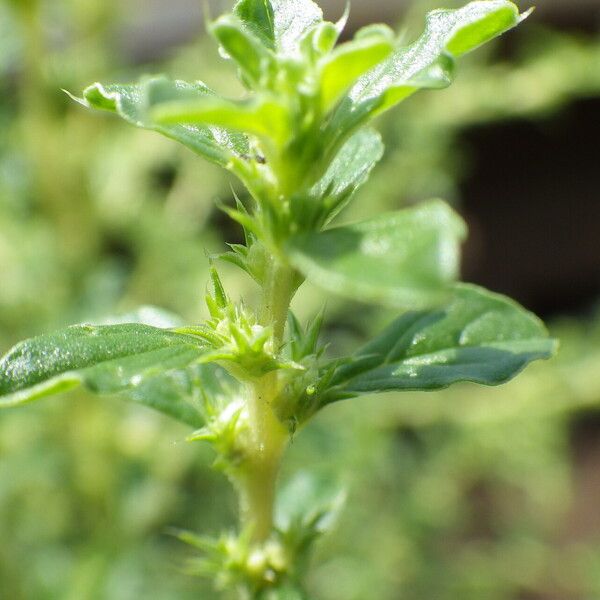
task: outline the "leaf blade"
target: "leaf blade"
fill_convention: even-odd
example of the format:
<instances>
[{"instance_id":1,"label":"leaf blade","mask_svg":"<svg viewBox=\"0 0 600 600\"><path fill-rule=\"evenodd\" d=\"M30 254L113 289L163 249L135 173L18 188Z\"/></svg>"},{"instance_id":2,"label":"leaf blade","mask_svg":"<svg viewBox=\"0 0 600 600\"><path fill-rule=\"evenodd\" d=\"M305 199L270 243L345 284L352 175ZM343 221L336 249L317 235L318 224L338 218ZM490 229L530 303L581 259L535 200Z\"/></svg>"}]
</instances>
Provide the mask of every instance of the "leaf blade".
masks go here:
<instances>
[{"instance_id":1,"label":"leaf blade","mask_svg":"<svg viewBox=\"0 0 600 600\"><path fill-rule=\"evenodd\" d=\"M213 400L222 390L214 388L220 383L219 377L223 377L221 370L216 364L194 364L184 369L167 372L145 381L140 385L125 393L125 397L137 403L161 412L197 429L205 425L206 421L206 398Z\"/></svg>"},{"instance_id":2,"label":"leaf blade","mask_svg":"<svg viewBox=\"0 0 600 600\"><path fill-rule=\"evenodd\" d=\"M167 330L139 324L120 324L100 326L79 325L21 342L0 359L0 407L14 406L82 385L94 392L103 394L119 392L139 385L144 379L165 371L181 368L201 359L206 350L190 338Z\"/></svg>"},{"instance_id":3,"label":"leaf blade","mask_svg":"<svg viewBox=\"0 0 600 600\"><path fill-rule=\"evenodd\" d=\"M360 79L350 91L336 112L332 121L331 130L351 128L386 111L420 89L427 88L442 88L450 85L454 77L455 59L518 25L528 14L519 15L517 6L508 0L476 0L458 9L433 11L427 15L425 30L419 39L409 46L399 48L389 57Z\"/></svg>"},{"instance_id":4,"label":"leaf blade","mask_svg":"<svg viewBox=\"0 0 600 600\"><path fill-rule=\"evenodd\" d=\"M331 108L359 77L385 59L393 50L392 41L386 35L370 35L362 38L356 38L337 47L322 63L321 82L323 111L328 112Z\"/></svg>"},{"instance_id":5,"label":"leaf blade","mask_svg":"<svg viewBox=\"0 0 600 600\"><path fill-rule=\"evenodd\" d=\"M261 38L257 36L255 32L256 28L247 27L241 20L234 15L223 15L210 25L210 31L219 43L226 56L233 59L238 65L243 75L243 80L248 82L251 88L260 84L261 78L267 73L272 62L272 54Z\"/></svg>"},{"instance_id":6,"label":"leaf blade","mask_svg":"<svg viewBox=\"0 0 600 600\"><path fill-rule=\"evenodd\" d=\"M233 12L252 33L258 37L267 48L275 50L275 32L273 8L270 0L240 0L234 7Z\"/></svg>"},{"instance_id":7,"label":"leaf blade","mask_svg":"<svg viewBox=\"0 0 600 600\"><path fill-rule=\"evenodd\" d=\"M367 128L358 131L342 146L323 176L315 185L310 193L315 202L319 202L324 206L323 225L329 222L344 209L354 194L368 179L372 170L384 155L384 147L381 135L374 129Z\"/></svg>"},{"instance_id":8,"label":"leaf blade","mask_svg":"<svg viewBox=\"0 0 600 600\"><path fill-rule=\"evenodd\" d=\"M183 97L189 100L215 97L215 93L201 82L189 83L177 80L172 81L164 77L154 77L136 84L109 84L95 83L84 89L82 99L68 94L73 99L87 108L109 111L114 113L136 127L157 132L182 144L197 154L221 166L227 166L232 156L247 156L249 146L246 137L225 128L175 123L168 124L160 123L152 118L150 109L153 105Z\"/></svg>"},{"instance_id":9,"label":"leaf blade","mask_svg":"<svg viewBox=\"0 0 600 600\"><path fill-rule=\"evenodd\" d=\"M508 298L469 284L459 284L454 288L453 299L440 309L405 314L390 325L380 336L356 353L353 361L340 367L334 378L334 385L340 386L343 392L349 395L390 391L416 391L442 389L458 382L471 382L486 385L498 385L509 380L534 360L550 358L556 351L556 341L549 338L542 321Z\"/></svg>"},{"instance_id":10,"label":"leaf blade","mask_svg":"<svg viewBox=\"0 0 600 600\"><path fill-rule=\"evenodd\" d=\"M311 29L323 21L323 13L319 6L310 0L271 0L274 18L274 38L277 50L284 55L297 55L300 51L300 41Z\"/></svg>"},{"instance_id":11,"label":"leaf blade","mask_svg":"<svg viewBox=\"0 0 600 600\"><path fill-rule=\"evenodd\" d=\"M285 246L290 263L311 281L326 290L358 300L381 303L396 307L411 308L428 306L443 301L449 284L453 283L458 274L459 244L467 230L462 220L448 205L440 201L433 201L414 208L382 215L358 224L330 229L319 233L307 233L292 237Z\"/></svg>"},{"instance_id":12,"label":"leaf blade","mask_svg":"<svg viewBox=\"0 0 600 600\"><path fill-rule=\"evenodd\" d=\"M158 123L175 126L179 123L186 123L192 125L210 125L246 134L254 135L269 143L273 143L279 146L284 144L288 136L288 110L281 102L265 94L258 97L243 101L233 101L217 98L208 98L195 101L177 100L166 102L153 108L153 116Z\"/></svg>"}]
</instances>

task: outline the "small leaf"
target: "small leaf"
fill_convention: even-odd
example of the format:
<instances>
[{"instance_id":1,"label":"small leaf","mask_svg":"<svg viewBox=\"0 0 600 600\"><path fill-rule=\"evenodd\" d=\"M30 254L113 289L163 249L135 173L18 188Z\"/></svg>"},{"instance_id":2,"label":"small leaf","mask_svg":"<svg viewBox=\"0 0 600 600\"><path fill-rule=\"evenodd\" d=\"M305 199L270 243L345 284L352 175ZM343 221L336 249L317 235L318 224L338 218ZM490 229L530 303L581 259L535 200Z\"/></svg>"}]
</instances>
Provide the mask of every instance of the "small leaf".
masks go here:
<instances>
[{"instance_id":1,"label":"small leaf","mask_svg":"<svg viewBox=\"0 0 600 600\"><path fill-rule=\"evenodd\" d=\"M357 79L388 56L393 51L393 39L378 29L373 35L360 35L360 31L354 39L339 46L322 61L321 68L322 107L324 112L328 112Z\"/></svg>"},{"instance_id":2,"label":"small leaf","mask_svg":"<svg viewBox=\"0 0 600 600\"><path fill-rule=\"evenodd\" d=\"M0 407L17 405L82 385L97 393L113 393L140 385L145 379L173 369L180 369L200 360L207 351L195 338L167 330L139 324L124 324L101 326L79 325L21 342L0 360Z\"/></svg>"},{"instance_id":3,"label":"small leaf","mask_svg":"<svg viewBox=\"0 0 600 600\"><path fill-rule=\"evenodd\" d=\"M432 390L446 387L456 382L467 381L488 385L496 385L506 382L518 373L531 361L551 357L556 351L556 342L549 338L543 323L512 300L470 284L457 284L452 299L443 307L427 311L407 313L395 321L380 335L354 355L353 360L338 368L331 384L339 386L339 398L358 394L399 390Z\"/></svg>"},{"instance_id":4,"label":"small leaf","mask_svg":"<svg viewBox=\"0 0 600 600\"><path fill-rule=\"evenodd\" d=\"M459 216L446 204L440 201L434 201L417 207L383 215L358 224L335 228L318 233L306 233L291 238L286 246L290 262L311 281L328 291L359 300L380 302L402 308L426 307L443 301L450 285L458 275L459 243L465 236L466 228Z\"/></svg>"},{"instance_id":5,"label":"small leaf","mask_svg":"<svg viewBox=\"0 0 600 600\"><path fill-rule=\"evenodd\" d=\"M344 488L327 476L301 471L288 481L279 494L275 514L276 527L283 532L291 532L294 528L299 536L308 535L309 537L327 532L333 525L345 503L346 495Z\"/></svg>"},{"instance_id":6,"label":"small leaf","mask_svg":"<svg viewBox=\"0 0 600 600\"><path fill-rule=\"evenodd\" d=\"M311 47L317 56L323 56L332 51L336 44L341 33L341 31L336 24L324 21L315 27L310 38Z\"/></svg>"},{"instance_id":7,"label":"small leaf","mask_svg":"<svg viewBox=\"0 0 600 600\"><path fill-rule=\"evenodd\" d=\"M233 15L224 15L211 24L210 31L219 42L226 55L236 61L240 68L245 82L249 82L250 87L256 87L260 82L263 76L270 71L270 65L273 61L272 54L260 39L254 34L253 30L246 27L243 22Z\"/></svg>"},{"instance_id":8,"label":"small leaf","mask_svg":"<svg viewBox=\"0 0 600 600\"><path fill-rule=\"evenodd\" d=\"M213 297L218 307L222 309L226 308L229 304L229 298L228 298L221 280L219 275L215 267L211 263L210 271L210 275L213 288Z\"/></svg>"},{"instance_id":9,"label":"small leaf","mask_svg":"<svg viewBox=\"0 0 600 600\"><path fill-rule=\"evenodd\" d=\"M454 75L454 59L496 37L520 23L526 15L521 16L516 6L507 0L476 0L459 9L453 10L437 10L428 14L424 33L416 42L407 47L398 48L395 52L358 81L340 107L331 125L332 134L340 128L346 130L388 109L422 88L443 88L450 84Z\"/></svg>"},{"instance_id":10,"label":"small leaf","mask_svg":"<svg viewBox=\"0 0 600 600\"><path fill-rule=\"evenodd\" d=\"M254 135L268 142L274 142L278 147L286 143L289 131L287 108L273 97L260 96L250 100L240 101L227 100L214 97L193 101L186 100L167 102L154 108L153 115L157 122L167 125L180 123L212 125Z\"/></svg>"},{"instance_id":11,"label":"small leaf","mask_svg":"<svg viewBox=\"0 0 600 600\"><path fill-rule=\"evenodd\" d=\"M376 130L366 128L358 131L345 143L333 160L326 173L310 192L316 203L321 204L323 208L322 212L324 217L323 225L335 217L347 204L357 189L366 182L372 170L382 157L384 152L384 148L381 136Z\"/></svg>"},{"instance_id":12,"label":"small leaf","mask_svg":"<svg viewBox=\"0 0 600 600\"><path fill-rule=\"evenodd\" d=\"M234 6L234 13L255 36L260 39L263 44L271 50L275 50L275 29L273 8L270 0L241 0Z\"/></svg>"},{"instance_id":13,"label":"small leaf","mask_svg":"<svg viewBox=\"0 0 600 600\"><path fill-rule=\"evenodd\" d=\"M310 0L271 0L274 18L274 38L276 47L279 52L286 55L296 55L300 53L300 42L310 30L323 21L322 9Z\"/></svg>"},{"instance_id":14,"label":"small leaf","mask_svg":"<svg viewBox=\"0 0 600 600\"><path fill-rule=\"evenodd\" d=\"M228 164L232 156L248 156L248 140L242 135L223 128L201 125L191 125L178 123L162 124L153 119L149 110L152 105L183 97L188 100L214 97L215 93L201 82L191 83L169 80L164 77L156 77L137 84L107 84L95 83L84 90L82 98L71 97L84 106L116 113L125 120L137 127L156 131L181 143L196 153L211 161L223 166Z\"/></svg>"},{"instance_id":15,"label":"small leaf","mask_svg":"<svg viewBox=\"0 0 600 600\"><path fill-rule=\"evenodd\" d=\"M215 364L193 364L186 368L167 372L146 380L138 386L124 393L125 397L138 403L159 411L197 429L203 426L213 416L212 411L221 411L231 399L240 396L239 384L234 380L220 367Z\"/></svg>"},{"instance_id":16,"label":"small leaf","mask_svg":"<svg viewBox=\"0 0 600 600\"><path fill-rule=\"evenodd\" d=\"M194 365L185 370L171 371L143 381L139 386L125 392L125 397L137 403L158 411L194 428L199 428L203 426L205 421L202 414L202 406L197 396L200 392L200 388L194 388L189 372L197 369L214 367L214 365Z\"/></svg>"}]
</instances>

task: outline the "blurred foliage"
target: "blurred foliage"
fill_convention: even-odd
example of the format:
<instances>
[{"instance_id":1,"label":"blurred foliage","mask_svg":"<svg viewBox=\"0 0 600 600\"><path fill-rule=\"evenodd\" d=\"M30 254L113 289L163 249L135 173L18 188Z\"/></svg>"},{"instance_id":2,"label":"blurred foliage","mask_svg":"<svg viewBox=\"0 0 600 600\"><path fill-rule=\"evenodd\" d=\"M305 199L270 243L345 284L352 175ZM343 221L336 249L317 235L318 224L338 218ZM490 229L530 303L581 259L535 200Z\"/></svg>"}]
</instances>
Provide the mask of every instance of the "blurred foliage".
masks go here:
<instances>
[{"instance_id":1,"label":"blurred foliage","mask_svg":"<svg viewBox=\"0 0 600 600\"><path fill-rule=\"evenodd\" d=\"M559 358L536 366L508 386L490 390L465 385L437 395L391 394L373 406L367 398L328 408L292 445L288 469L314 463L326 478L345 474L351 495L335 534L322 543L311 583L317 599L446 599L588 598L600 596L600 542L578 522L586 471L576 462L571 430L582 414L600 413L600 315L587 321L563 320L552 332L563 341ZM122 6L117 1L69 0L5 2L0 10L0 349L38 331L128 310L137 304L156 304L197 321L208 272L203 249L218 250L239 231L222 232L225 222L211 200L231 200L230 180L173 143L87 113L59 93L60 87L78 92L90 79L135 79L141 71L165 71L183 78L203 77L211 85L234 93L233 78L219 70L203 40L178 50L162 65L129 65L114 41L121 33ZM235 502L225 484L208 468L213 457L200 445L184 444L185 429L143 408L74 393L62 399L0 414L0 599L188 599L215 595L179 570L187 550L166 533L170 526L215 532L234 524ZM468 159L459 143L461 131L472 125L507 119L547 119L575 99L600 95L600 41L557 34L531 25L517 35L510 61L471 61L454 88L410 100L383 128L390 152L362 194L362 204L387 209L437 196L460 202L460 185ZM329 306L331 339L340 346L384 322L363 309L358 324L355 309L334 301ZM319 292L308 287L297 302L296 311L310 315L320 303ZM227 283L232 292L254 293L232 270ZM361 200L343 219L361 216Z\"/></svg>"}]
</instances>

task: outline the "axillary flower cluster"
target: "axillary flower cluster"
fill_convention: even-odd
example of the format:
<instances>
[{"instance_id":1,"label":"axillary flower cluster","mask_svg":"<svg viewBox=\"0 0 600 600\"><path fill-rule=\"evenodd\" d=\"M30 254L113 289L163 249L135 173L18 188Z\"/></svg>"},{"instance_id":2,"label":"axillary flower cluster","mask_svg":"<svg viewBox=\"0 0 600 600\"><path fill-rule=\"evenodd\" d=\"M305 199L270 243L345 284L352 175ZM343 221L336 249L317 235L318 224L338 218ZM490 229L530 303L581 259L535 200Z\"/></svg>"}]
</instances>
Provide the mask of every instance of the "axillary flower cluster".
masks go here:
<instances>
[{"instance_id":1,"label":"axillary flower cluster","mask_svg":"<svg viewBox=\"0 0 600 600\"><path fill-rule=\"evenodd\" d=\"M75 99L86 107L112 112L132 124L168 136L237 177L247 192L232 205L220 207L244 229L245 244L232 244L227 252L211 257L211 285L206 301L210 317L204 324L185 325L173 319L170 327L157 326L146 310L126 324L76 326L21 342L0 361L0 406L14 406L81 385L96 393L118 393L176 418L194 429L188 439L212 443L217 455L215 465L226 473L240 495L241 530L213 540L184 531L179 535L202 551L189 565L193 571L213 578L218 587L236 589L245 598L307 598L302 582L310 547L331 523L344 495L303 475L289 483L276 503L276 480L287 443L319 410L337 401L379 392L439 389L464 380L492 386L507 381L533 360L550 357L556 348L540 321L514 302L476 286L458 283L459 251L467 226L446 203L436 200L345 226L331 225L383 155L382 137L371 127L373 120L419 90L443 88L452 82L457 58L520 23L525 16L508 0L478 0L456 10L437 10L428 15L424 34L411 45L401 45L392 29L381 24L360 28L349 41L339 42L346 16L336 23L325 21L319 7L310 0L240 0L231 12L208 24L224 58L234 63L247 93L242 99L226 99L200 82L187 83L158 76L131 85L95 83ZM320 338L323 313L304 326L289 309L294 295L306 279L332 294L395 308L400 316L380 334L348 356L332 357ZM230 299L216 270L220 260L235 264L255 281L261 292L257 306Z\"/></svg>"}]
</instances>

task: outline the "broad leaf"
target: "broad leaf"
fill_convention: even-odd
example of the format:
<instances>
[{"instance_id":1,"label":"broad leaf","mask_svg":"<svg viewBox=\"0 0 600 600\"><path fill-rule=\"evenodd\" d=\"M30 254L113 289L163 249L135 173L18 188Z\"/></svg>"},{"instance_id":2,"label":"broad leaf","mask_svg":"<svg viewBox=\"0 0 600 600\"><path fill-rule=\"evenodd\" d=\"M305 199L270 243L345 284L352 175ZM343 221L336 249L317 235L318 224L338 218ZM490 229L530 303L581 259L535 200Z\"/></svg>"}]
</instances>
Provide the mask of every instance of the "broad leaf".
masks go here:
<instances>
[{"instance_id":1,"label":"broad leaf","mask_svg":"<svg viewBox=\"0 0 600 600\"><path fill-rule=\"evenodd\" d=\"M380 335L354 355L352 360L338 369L332 382L340 387L332 394L332 399L366 393L399 390L430 390L444 388L456 382L467 381L488 385L501 384L512 378L533 360L550 358L556 350L556 342L549 338L543 323L512 300L470 284L460 284L455 287L451 301L441 308L427 311L407 313L394 322Z\"/></svg>"},{"instance_id":2,"label":"broad leaf","mask_svg":"<svg viewBox=\"0 0 600 600\"><path fill-rule=\"evenodd\" d=\"M114 112L133 125L158 132L181 143L196 153L211 161L224 166L228 164L232 156L246 156L248 152L248 142L244 135L223 128L212 126L175 123L163 124L153 119L150 109L153 105L184 97L188 101L195 99L216 97L213 91L200 82L188 83L181 81L171 81L164 77L157 77L138 84L107 84L95 83L84 90L82 98L71 97L86 107Z\"/></svg>"},{"instance_id":3,"label":"broad leaf","mask_svg":"<svg viewBox=\"0 0 600 600\"><path fill-rule=\"evenodd\" d=\"M332 123L332 131L341 127L345 129L352 127L370 117L385 111L421 88L443 88L450 84L454 75L454 59L516 26L526 15L520 15L517 7L507 0L476 0L457 10L437 10L428 14L424 34L411 46L399 48L389 57L359 80L340 107Z\"/></svg>"},{"instance_id":4,"label":"broad leaf","mask_svg":"<svg viewBox=\"0 0 600 600\"><path fill-rule=\"evenodd\" d=\"M322 232L301 234L292 238L286 247L290 262L312 282L329 291L358 300L380 302L402 308L426 307L443 301L450 285L458 276L459 244L465 235L465 225L457 214L446 204L440 201L434 201L417 207L383 215L358 224L335 228Z\"/></svg>"},{"instance_id":5,"label":"broad leaf","mask_svg":"<svg viewBox=\"0 0 600 600\"><path fill-rule=\"evenodd\" d=\"M323 177L313 188L310 194L315 201L320 203L325 224L337 215L346 205L358 188L366 182L373 168L383 156L384 148L381 136L378 132L372 129L362 129L352 136L344 145L334 159Z\"/></svg>"},{"instance_id":6,"label":"broad leaf","mask_svg":"<svg viewBox=\"0 0 600 600\"><path fill-rule=\"evenodd\" d=\"M202 359L208 351L194 338L167 330L140 324L122 324L101 326L79 325L21 342L0 360L0 407L17 405L82 385L97 393L113 393L136 387L146 379L170 370L183 368Z\"/></svg>"}]
</instances>

